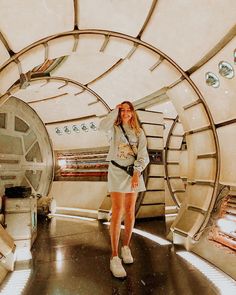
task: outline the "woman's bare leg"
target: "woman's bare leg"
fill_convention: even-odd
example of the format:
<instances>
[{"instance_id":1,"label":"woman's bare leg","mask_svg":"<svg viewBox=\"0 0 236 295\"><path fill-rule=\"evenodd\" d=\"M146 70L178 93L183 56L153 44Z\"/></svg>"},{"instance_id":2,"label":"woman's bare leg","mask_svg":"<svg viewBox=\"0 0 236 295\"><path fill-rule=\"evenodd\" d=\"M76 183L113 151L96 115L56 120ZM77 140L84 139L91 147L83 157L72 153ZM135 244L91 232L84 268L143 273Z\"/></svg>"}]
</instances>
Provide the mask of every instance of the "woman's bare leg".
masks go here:
<instances>
[{"instance_id":1,"label":"woman's bare leg","mask_svg":"<svg viewBox=\"0 0 236 295\"><path fill-rule=\"evenodd\" d=\"M135 205L137 197L137 193L126 193L125 196L125 205L124 203L125 209L125 227L123 243L124 246L129 246L130 241L135 221Z\"/></svg>"},{"instance_id":2,"label":"woman's bare leg","mask_svg":"<svg viewBox=\"0 0 236 295\"><path fill-rule=\"evenodd\" d=\"M123 211L125 193L113 192L111 193L112 203L112 214L110 228L111 245L112 249L112 257L117 256L118 256L118 249L120 234L121 222Z\"/></svg>"}]
</instances>

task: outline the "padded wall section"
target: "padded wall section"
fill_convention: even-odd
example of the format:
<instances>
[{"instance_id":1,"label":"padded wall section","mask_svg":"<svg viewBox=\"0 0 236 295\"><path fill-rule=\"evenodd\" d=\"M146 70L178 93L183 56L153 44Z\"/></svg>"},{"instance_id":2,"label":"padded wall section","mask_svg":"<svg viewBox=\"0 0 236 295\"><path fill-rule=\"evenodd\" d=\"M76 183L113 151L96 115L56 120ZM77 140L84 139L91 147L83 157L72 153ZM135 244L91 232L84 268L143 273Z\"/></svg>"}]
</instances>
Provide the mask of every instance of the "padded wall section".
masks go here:
<instances>
[{"instance_id":1,"label":"padded wall section","mask_svg":"<svg viewBox=\"0 0 236 295\"><path fill-rule=\"evenodd\" d=\"M179 168L180 170L179 169L180 177L183 179L187 179L188 175L188 154L187 150L181 150L180 155L179 161L180 160L179 164Z\"/></svg>"},{"instance_id":2,"label":"padded wall section","mask_svg":"<svg viewBox=\"0 0 236 295\"><path fill-rule=\"evenodd\" d=\"M207 186L199 184L193 184L187 186L186 195L188 195L188 205L192 207L198 208L202 210L207 211L209 207L211 200L213 192L213 187L211 186Z\"/></svg>"},{"instance_id":3,"label":"padded wall section","mask_svg":"<svg viewBox=\"0 0 236 295\"><path fill-rule=\"evenodd\" d=\"M221 157L220 170L220 183L227 185L236 186L236 175L235 171L236 155L236 151L235 146L236 142L236 123L234 123L217 129L217 133L219 140Z\"/></svg>"},{"instance_id":4,"label":"padded wall section","mask_svg":"<svg viewBox=\"0 0 236 295\"><path fill-rule=\"evenodd\" d=\"M217 167L218 163L216 157L216 144L208 114L202 101L201 100L187 81L182 81L171 89L167 91L168 96L170 97L178 113L185 132L188 156L185 153L185 159L187 158L188 164L187 177L186 196L185 205L180 211L176 220L171 227L171 231L182 233L185 237L189 236L194 239L201 227L205 225L209 217L209 213L212 209L212 205L215 197L214 193L215 189L211 189L215 184L217 172ZM171 186L176 189L176 193L181 193L182 188L179 179L171 180ZM202 194L200 194L194 190L200 190Z\"/></svg>"},{"instance_id":5,"label":"padded wall section","mask_svg":"<svg viewBox=\"0 0 236 295\"><path fill-rule=\"evenodd\" d=\"M191 150L191 154L189 154L189 163L188 178L193 181L204 180L202 181L214 182L216 171L216 160L215 155L216 149L214 144L212 131L209 130L201 132L192 134L186 136L186 140L189 150Z\"/></svg>"},{"instance_id":6,"label":"padded wall section","mask_svg":"<svg viewBox=\"0 0 236 295\"><path fill-rule=\"evenodd\" d=\"M176 119L168 122L173 123L164 131L168 134L166 136L165 155L165 174L166 172L165 179L165 201L166 199L165 214L167 218L169 214L177 213L180 206L184 198L185 194L185 188L186 186L185 179L181 178L180 167L181 161L180 156L181 158L181 152L187 147L183 144L184 134L183 127L181 123L177 117ZM181 193L182 198L177 197Z\"/></svg>"},{"instance_id":7,"label":"padded wall section","mask_svg":"<svg viewBox=\"0 0 236 295\"><path fill-rule=\"evenodd\" d=\"M191 210L186 208L186 209L181 211L178 215L172 226L172 228L174 227L180 235L189 236L192 238L193 238L199 227L203 222L204 220L204 216L202 213ZM175 238L174 241L175 243Z\"/></svg>"},{"instance_id":8,"label":"padded wall section","mask_svg":"<svg viewBox=\"0 0 236 295\"><path fill-rule=\"evenodd\" d=\"M150 159L150 163L146 175L146 191L140 194L138 199L139 207L137 213L137 218L146 218L150 217L163 216L165 207L164 190L165 192L164 183L164 176L163 153L163 133L164 125L163 114L159 112L138 110L137 113L143 129L147 138L147 146L149 153Z\"/></svg>"}]
</instances>

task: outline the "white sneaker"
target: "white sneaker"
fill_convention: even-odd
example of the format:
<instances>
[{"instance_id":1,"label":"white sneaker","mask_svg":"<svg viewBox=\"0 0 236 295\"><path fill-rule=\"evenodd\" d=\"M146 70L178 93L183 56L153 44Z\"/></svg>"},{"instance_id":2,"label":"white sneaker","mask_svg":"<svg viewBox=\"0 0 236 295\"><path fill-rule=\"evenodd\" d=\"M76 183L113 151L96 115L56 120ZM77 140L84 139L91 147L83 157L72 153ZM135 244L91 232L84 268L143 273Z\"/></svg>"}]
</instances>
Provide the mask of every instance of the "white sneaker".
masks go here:
<instances>
[{"instance_id":1,"label":"white sneaker","mask_svg":"<svg viewBox=\"0 0 236 295\"><path fill-rule=\"evenodd\" d=\"M110 261L110 269L113 275L118 278L122 278L126 277L126 272L123 266L122 265L121 260L118 256L114 256Z\"/></svg>"},{"instance_id":2,"label":"white sneaker","mask_svg":"<svg viewBox=\"0 0 236 295\"><path fill-rule=\"evenodd\" d=\"M124 263L128 264L132 264L134 261L133 257L132 257L130 248L127 246L123 246L121 249L121 256L123 260Z\"/></svg>"}]
</instances>

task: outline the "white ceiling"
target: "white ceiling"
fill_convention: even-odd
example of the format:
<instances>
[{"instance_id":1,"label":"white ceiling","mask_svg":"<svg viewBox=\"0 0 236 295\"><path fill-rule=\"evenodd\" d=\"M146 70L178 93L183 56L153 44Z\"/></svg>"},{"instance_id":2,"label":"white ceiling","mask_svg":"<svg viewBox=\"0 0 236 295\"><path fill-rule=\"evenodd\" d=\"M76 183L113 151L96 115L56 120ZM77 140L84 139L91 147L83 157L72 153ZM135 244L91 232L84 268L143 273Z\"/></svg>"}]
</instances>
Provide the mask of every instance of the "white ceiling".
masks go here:
<instances>
[{"instance_id":1,"label":"white ceiling","mask_svg":"<svg viewBox=\"0 0 236 295\"><path fill-rule=\"evenodd\" d=\"M236 89L235 79L230 80L220 77L221 87L215 89L205 84L205 74L209 71L218 74L218 63L223 59L231 63L236 71L233 56L236 45L236 7L236 0L217 0L213 1L193 0L160 0L156 1L146 0L131 0L127 1L113 0L47 0L38 1L26 0L22 1L12 0L0 2L0 78L2 83L0 92L3 96L9 88L12 94L26 102L38 113L44 123L52 123L47 127L55 148L66 148L66 142L60 139L53 130L64 121L77 119L82 122L84 116L100 116L120 102L126 99L133 101L149 96L163 88L170 88L184 78L186 84L190 78L203 96L211 112L215 123L219 123L236 117L235 93ZM46 61L51 60L61 58L52 68L46 66L47 78L42 70L37 81L30 81L30 86L24 89L15 88L13 92L10 88L20 77L20 73L27 73ZM177 115L172 103L166 101L150 108L154 110L162 110L166 117L173 117ZM74 146L78 145L77 138ZM187 93L183 93L183 99ZM92 134L87 133L88 138Z\"/></svg>"}]
</instances>

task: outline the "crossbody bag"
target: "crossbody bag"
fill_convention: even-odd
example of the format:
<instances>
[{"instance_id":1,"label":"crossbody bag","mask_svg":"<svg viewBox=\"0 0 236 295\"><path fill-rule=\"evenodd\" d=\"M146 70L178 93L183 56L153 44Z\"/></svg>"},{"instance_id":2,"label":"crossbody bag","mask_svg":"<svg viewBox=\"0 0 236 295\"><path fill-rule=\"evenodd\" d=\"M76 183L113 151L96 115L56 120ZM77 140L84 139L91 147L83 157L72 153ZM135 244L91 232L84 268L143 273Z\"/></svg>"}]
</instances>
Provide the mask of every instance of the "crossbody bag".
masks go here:
<instances>
[{"instance_id":1,"label":"crossbody bag","mask_svg":"<svg viewBox=\"0 0 236 295\"><path fill-rule=\"evenodd\" d=\"M129 165L127 166L123 166L119 164L113 160L111 160L111 163L117 167L125 171L128 175L133 176L134 172L134 164ZM137 156L134 151L132 145L131 145L128 137L122 125L119 125L125 136L128 142L130 147L133 152L135 159L136 161L137 157Z\"/></svg>"}]
</instances>

